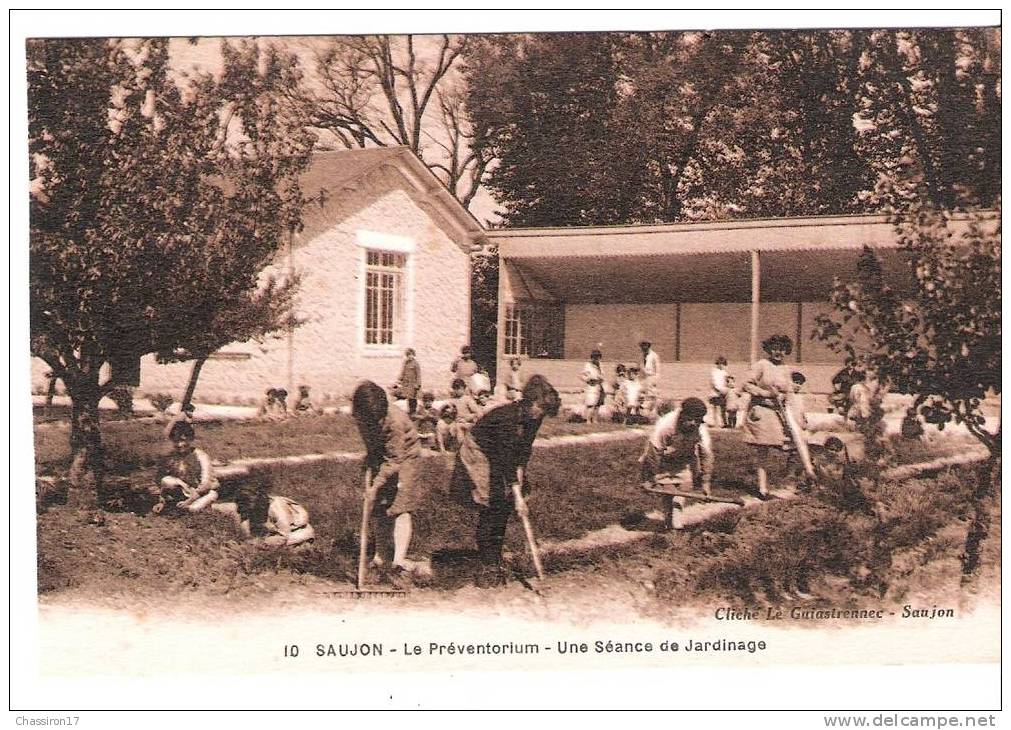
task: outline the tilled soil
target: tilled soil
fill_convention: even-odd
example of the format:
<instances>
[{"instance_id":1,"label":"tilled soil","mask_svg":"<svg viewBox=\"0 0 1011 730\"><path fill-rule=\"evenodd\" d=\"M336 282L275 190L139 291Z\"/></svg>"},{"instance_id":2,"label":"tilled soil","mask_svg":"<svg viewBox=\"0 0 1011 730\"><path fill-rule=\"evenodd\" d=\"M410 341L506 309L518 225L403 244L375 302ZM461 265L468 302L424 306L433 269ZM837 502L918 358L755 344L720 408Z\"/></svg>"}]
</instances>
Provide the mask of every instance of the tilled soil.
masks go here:
<instances>
[{"instance_id":1,"label":"tilled soil","mask_svg":"<svg viewBox=\"0 0 1011 730\"><path fill-rule=\"evenodd\" d=\"M578 622L639 616L670 622L706 606L795 602L830 605L903 601L912 595L930 595L935 603L941 594L960 595L959 559L966 528L961 516L953 513L944 524L929 524L925 536L894 551L884 569L850 542L864 517L846 516L817 498L806 496L723 513L683 531L653 535L647 523L635 527L646 532L639 540L621 542L604 540L576 551L556 550L544 556L549 578L542 586L527 578L531 572L525 554L514 555L515 577L502 587L482 590L473 586L474 556L466 550L437 551L432 557L433 577L395 602L383 601L383 610L503 611ZM355 545L322 537L303 549L266 550L240 541L229 518L216 513L185 514L173 517L90 511L63 504L38 515L39 592L43 605L90 605L115 609L190 610L196 605L210 604L230 613L296 606L333 607L334 600L354 599ZM999 553L990 548L984 573L992 577L999 564ZM887 586L870 579L874 570L889 579Z\"/></svg>"}]
</instances>

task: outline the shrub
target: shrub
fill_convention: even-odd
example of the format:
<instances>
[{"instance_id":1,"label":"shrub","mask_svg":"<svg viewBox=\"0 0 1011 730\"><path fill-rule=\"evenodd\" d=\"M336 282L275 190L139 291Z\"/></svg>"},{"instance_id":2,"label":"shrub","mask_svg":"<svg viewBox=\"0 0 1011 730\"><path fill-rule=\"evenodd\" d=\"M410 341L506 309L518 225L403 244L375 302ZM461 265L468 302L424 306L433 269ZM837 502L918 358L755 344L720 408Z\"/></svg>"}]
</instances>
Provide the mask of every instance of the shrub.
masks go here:
<instances>
[{"instance_id":1,"label":"shrub","mask_svg":"<svg viewBox=\"0 0 1011 730\"><path fill-rule=\"evenodd\" d=\"M156 393L149 396L149 400L154 408L160 413L165 413L174 401L173 396L165 393Z\"/></svg>"},{"instance_id":2,"label":"shrub","mask_svg":"<svg viewBox=\"0 0 1011 730\"><path fill-rule=\"evenodd\" d=\"M775 504L741 515L731 540L713 533L706 541L710 547L724 548L702 562L690 580L690 590L699 593L717 593L724 599L736 599L744 603L759 601L776 602L783 594L796 590L807 590L811 576L846 575L862 561L861 545L842 514L810 497ZM663 580L657 580L658 586L666 584Z\"/></svg>"}]
</instances>

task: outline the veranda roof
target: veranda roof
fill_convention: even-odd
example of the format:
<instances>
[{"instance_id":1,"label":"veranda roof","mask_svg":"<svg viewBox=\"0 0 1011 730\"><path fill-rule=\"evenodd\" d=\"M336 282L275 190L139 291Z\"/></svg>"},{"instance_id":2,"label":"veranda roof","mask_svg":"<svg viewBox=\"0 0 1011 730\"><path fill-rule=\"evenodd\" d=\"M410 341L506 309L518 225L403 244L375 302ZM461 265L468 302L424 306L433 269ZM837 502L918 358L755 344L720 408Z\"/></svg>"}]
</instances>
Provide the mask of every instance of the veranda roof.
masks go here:
<instances>
[{"instance_id":1,"label":"veranda roof","mask_svg":"<svg viewBox=\"0 0 1011 730\"><path fill-rule=\"evenodd\" d=\"M878 251L887 277L901 289L910 279L891 224L883 214L842 216L749 220L659 225L520 229L488 231L488 239L497 245L502 262L517 271L520 279L531 278L558 300L583 303L720 302L752 302L754 252L760 260L761 301L825 301L835 275L846 278L854 274L858 251L865 245ZM966 217L954 216L952 228L957 231L966 227Z\"/></svg>"}]
</instances>

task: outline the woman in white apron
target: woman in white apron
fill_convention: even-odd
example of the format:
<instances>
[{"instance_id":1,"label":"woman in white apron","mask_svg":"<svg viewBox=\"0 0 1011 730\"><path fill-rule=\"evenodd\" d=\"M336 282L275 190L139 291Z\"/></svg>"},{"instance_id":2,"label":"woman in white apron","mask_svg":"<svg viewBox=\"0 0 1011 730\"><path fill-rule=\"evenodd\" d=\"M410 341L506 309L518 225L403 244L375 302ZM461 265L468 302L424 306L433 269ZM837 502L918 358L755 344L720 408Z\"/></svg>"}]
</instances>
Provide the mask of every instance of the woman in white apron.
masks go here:
<instances>
[{"instance_id":1,"label":"woman in white apron","mask_svg":"<svg viewBox=\"0 0 1011 730\"><path fill-rule=\"evenodd\" d=\"M757 466L758 495L765 500L769 494L767 468L771 460L771 448L782 450L786 442L791 439L784 422L784 409L787 399L794 392L790 366L785 364L785 357L792 352L792 341L787 335L775 335L763 341L762 346L768 356L755 362L748 380L742 389L750 395L750 402L743 422L744 442L754 447Z\"/></svg>"}]
</instances>

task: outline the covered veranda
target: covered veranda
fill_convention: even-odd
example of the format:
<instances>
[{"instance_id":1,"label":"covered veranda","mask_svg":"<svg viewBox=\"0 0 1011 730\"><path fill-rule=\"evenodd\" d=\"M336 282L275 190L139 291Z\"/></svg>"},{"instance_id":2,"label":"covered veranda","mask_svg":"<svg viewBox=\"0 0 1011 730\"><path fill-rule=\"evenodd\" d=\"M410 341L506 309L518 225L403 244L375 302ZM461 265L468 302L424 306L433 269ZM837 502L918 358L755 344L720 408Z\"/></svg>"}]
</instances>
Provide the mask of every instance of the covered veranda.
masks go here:
<instances>
[{"instance_id":1,"label":"covered veranda","mask_svg":"<svg viewBox=\"0 0 1011 730\"><path fill-rule=\"evenodd\" d=\"M887 278L899 289L909 285L910 275L897 245L894 229L885 216L830 216L642 226L490 230L487 237L498 246L500 268L497 353L499 373L513 356L525 359L524 374L542 373L564 390L579 389L579 372L591 349L601 347L608 376L617 362L631 363L639 359L638 341L651 340L662 361L661 391L676 396L708 389L708 372L717 355L728 357L731 373L742 377L761 354L760 342L772 333L788 334L796 343L790 359L806 374L811 392L827 392L841 358L811 337L816 315L829 311L828 297L835 275L845 280L855 275L859 253L865 245L877 250Z\"/></svg>"}]
</instances>

